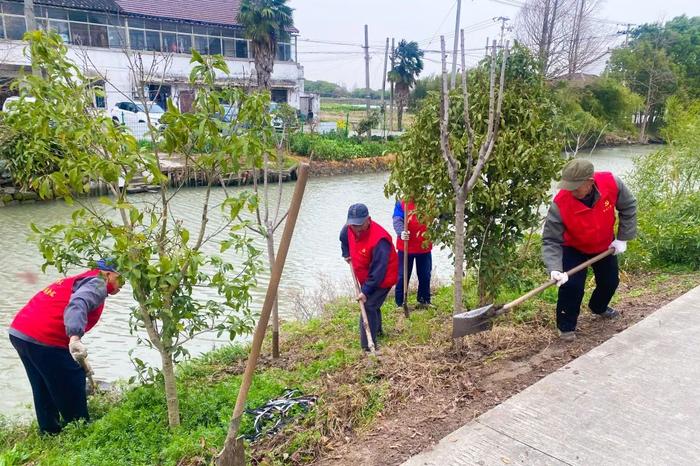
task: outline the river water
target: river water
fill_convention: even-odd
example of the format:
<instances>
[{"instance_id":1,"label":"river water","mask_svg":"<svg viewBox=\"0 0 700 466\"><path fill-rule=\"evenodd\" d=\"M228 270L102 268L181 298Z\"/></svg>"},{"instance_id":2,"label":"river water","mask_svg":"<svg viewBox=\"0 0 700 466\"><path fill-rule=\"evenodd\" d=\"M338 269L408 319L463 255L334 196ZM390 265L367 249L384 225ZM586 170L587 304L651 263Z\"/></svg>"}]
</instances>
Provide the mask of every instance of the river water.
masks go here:
<instances>
[{"instance_id":1,"label":"river water","mask_svg":"<svg viewBox=\"0 0 700 466\"><path fill-rule=\"evenodd\" d=\"M338 234L344 222L348 205L357 202L366 203L372 217L390 231L394 201L384 198L383 189L389 173L328 177L309 180L280 287L280 315L286 319L299 318L300 301L306 301L306 308L312 307L315 295L350 294L350 281L348 267L340 257ZM3 257L0 268L0 328L6 329L19 308L40 289L59 276L53 269L41 274L42 259L35 244L30 242L30 223L45 225L68 220L73 209L60 202L52 202L0 208L0 249ZM101 321L84 339L90 351L91 362L97 378L110 381L135 375L128 351L134 349L134 356L153 363L158 361L157 353L136 347L136 338L129 333L129 309L133 304L130 289L126 286L121 293L108 299ZM31 390L20 361L5 333L0 340L0 414L27 415L31 413ZM591 159L598 170L610 170L622 177L631 170L634 156L656 150L656 147L630 146L602 149L583 157ZM193 226L201 213L196 209L203 194L203 189L190 189L179 192L175 204L176 216L191 219ZM447 281L451 275L451 265L446 251L436 250L434 254L434 276L439 280ZM189 344L188 348L196 355L227 343L210 335L204 335ZM254 293L253 308L260 309L269 275L264 270L259 276L260 288ZM288 205L294 187L290 182L284 185L283 205ZM39 273L38 282L31 284L26 278L26 273ZM218 244L210 243L209 252L218 254ZM222 198L222 192L215 192L213 198ZM141 200L147 200L149 195L142 195ZM264 244L261 238L259 244L264 251ZM202 293L202 298L212 297Z\"/></svg>"}]
</instances>

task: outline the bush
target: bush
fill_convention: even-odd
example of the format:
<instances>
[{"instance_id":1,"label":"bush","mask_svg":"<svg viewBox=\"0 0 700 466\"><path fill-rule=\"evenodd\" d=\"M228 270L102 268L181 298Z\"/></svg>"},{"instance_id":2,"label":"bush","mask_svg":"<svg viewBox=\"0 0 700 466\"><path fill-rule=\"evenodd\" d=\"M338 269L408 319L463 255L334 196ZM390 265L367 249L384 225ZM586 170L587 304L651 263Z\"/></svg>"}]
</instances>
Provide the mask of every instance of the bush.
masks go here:
<instances>
[{"instance_id":1,"label":"bush","mask_svg":"<svg viewBox=\"0 0 700 466\"><path fill-rule=\"evenodd\" d=\"M300 133L290 135L290 150L298 155L307 156L313 155L316 160L323 160L340 161L358 158L381 156L388 152L395 152L398 148L398 143L393 140L386 143L380 138L373 138L369 141L356 137L346 138L340 134L334 132L323 135Z\"/></svg>"}]
</instances>

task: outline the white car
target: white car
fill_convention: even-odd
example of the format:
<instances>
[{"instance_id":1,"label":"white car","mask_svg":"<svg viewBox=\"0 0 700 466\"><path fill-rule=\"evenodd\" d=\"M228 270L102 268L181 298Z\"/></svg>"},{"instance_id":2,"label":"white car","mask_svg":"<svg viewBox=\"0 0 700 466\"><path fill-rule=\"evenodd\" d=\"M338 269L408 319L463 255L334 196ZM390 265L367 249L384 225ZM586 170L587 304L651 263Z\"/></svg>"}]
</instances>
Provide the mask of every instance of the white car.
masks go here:
<instances>
[{"instance_id":1,"label":"white car","mask_svg":"<svg viewBox=\"0 0 700 466\"><path fill-rule=\"evenodd\" d=\"M20 97L16 96L11 96L6 99L3 103L2 107L2 111L6 113L10 111L13 106L18 102L20 101ZM27 102L34 102L37 100L33 97L28 96L23 99Z\"/></svg>"},{"instance_id":2,"label":"white car","mask_svg":"<svg viewBox=\"0 0 700 466\"><path fill-rule=\"evenodd\" d=\"M140 136L144 134L148 131L146 109L148 110L151 122L156 129L160 129L160 119L166 111L155 102L148 102L147 107L142 104L129 101L123 101L114 105L110 111L110 116L115 124L123 124L135 134Z\"/></svg>"}]
</instances>

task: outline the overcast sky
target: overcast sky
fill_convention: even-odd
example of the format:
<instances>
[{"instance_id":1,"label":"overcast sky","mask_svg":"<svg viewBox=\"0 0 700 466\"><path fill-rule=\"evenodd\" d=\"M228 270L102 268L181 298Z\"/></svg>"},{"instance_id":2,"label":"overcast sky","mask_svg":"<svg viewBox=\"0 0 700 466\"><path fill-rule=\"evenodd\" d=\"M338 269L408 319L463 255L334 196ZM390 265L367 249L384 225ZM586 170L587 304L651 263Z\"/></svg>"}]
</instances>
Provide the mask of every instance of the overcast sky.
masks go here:
<instances>
[{"instance_id":1,"label":"overcast sky","mask_svg":"<svg viewBox=\"0 0 700 466\"><path fill-rule=\"evenodd\" d=\"M364 24L369 25L370 63L370 78L372 88L380 88L383 71L385 41L387 36L417 41L423 49L436 50L440 49L440 34L446 35L448 50L452 47L457 0L289 0L294 10L295 25L300 30L299 43L299 60L304 67L306 79L321 79L344 84L349 88L365 86L365 70L362 44L364 40ZM682 14L694 16L700 15L700 0L607 0L597 17L615 22L637 24L669 19ZM497 38L501 25L492 19L501 16L514 19L520 7L508 5L521 3L523 0L462 0L461 25L469 32L466 37L467 49L484 49L487 38ZM439 53L425 53L425 75L440 72ZM484 53L471 50L468 57L469 63L475 63ZM610 30L624 29L624 25L609 24Z\"/></svg>"}]
</instances>

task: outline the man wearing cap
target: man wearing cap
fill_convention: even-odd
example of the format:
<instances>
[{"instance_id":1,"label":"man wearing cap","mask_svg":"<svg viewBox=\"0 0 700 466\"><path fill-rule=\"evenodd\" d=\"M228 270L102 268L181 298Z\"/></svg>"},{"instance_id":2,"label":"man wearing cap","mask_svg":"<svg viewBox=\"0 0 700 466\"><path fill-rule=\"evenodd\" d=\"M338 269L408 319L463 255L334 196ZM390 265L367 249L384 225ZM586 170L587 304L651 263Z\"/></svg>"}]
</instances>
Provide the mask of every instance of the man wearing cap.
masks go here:
<instances>
[{"instance_id":1,"label":"man wearing cap","mask_svg":"<svg viewBox=\"0 0 700 466\"><path fill-rule=\"evenodd\" d=\"M371 219L367 207L363 204L354 204L348 210L347 221L340 234L341 250L343 258L352 265L355 274L361 286L361 292L356 299L364 303L371 335L375 345L377 345L377 336L382 334L381 317L381 308L390 290L396 283L398 271L398 261L391 237L385 229ZM370 349L360 320L360 332L361 346L366 352Z\"/></svg>"},{"instance_id":2,"label":"man wearing cap","mask_svg":"<svg viewBox=\"0 0 700 466\"><path fill-rule=\"evenodd\" d=\"M556 316L560 337L566 341L573 341L587 276L587 268L570 277L565 272L609 248L614 248L614 255L608 256L592 265L596 286L587 305L593 313L604 318L616 318L620 313L608 306L619 284L619 275L617 255L626 251L627 241L636 237L636 199L620 179L607 172L595 172L592 162L575 158L564 167L558 191L550 207L543 230L543 259L551 278L556 281L559 288ZM615 236L616 210L619 223Z\"/></svg>"},{"instance_id":3,"label":"man wearing cap","mask_svg":"<svg viewBox=\"0 0 700 466\"><path fill-rule=\"evenodd\" d=\"M395 301L397 306L403 306L403 279L403 268L404 254L408 254L408 276L405 280L410 280L414 261L415 261L418 283L417 299L419 306L428 306L431 301L431 293L430 286L432 267L432 244L426 241L424 236L428 227L417 220L414 202L396 201L392 217L394 229L397 235L398 260L399 264L397 284L395 290ZM408 246L408 251L404 251L406 241Z\"/></svg>"},{"instance_id":4,"label":"man wearing cap","mask_svg":"<svg viewBox=\"0 0 700 466\"><path fill-rule=\"evenodd\" d=\"M85 373L79 361L87 356L87 349L80 338L95 325L101 316L106 298L119 292L123 281L110 260L99 260L95 268L77 275L60 279L40 291L17 313L9 329L10 341L20 356L32 388L35 410L41 434L57 434L67 423L80 419L88 420Z\"/></svg>"}]
</instances>

